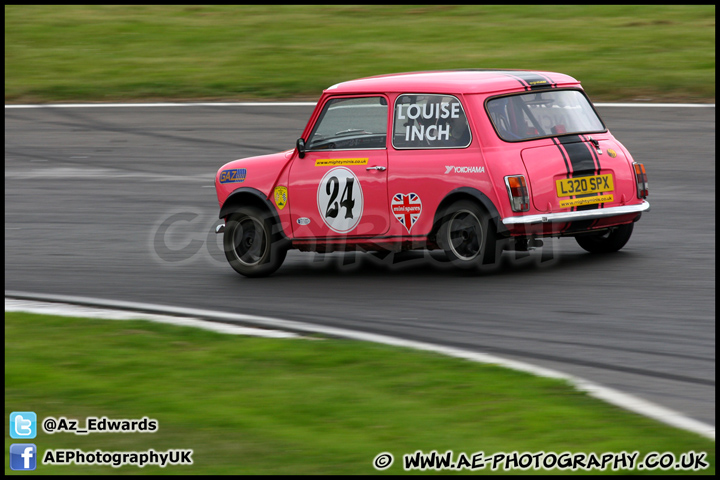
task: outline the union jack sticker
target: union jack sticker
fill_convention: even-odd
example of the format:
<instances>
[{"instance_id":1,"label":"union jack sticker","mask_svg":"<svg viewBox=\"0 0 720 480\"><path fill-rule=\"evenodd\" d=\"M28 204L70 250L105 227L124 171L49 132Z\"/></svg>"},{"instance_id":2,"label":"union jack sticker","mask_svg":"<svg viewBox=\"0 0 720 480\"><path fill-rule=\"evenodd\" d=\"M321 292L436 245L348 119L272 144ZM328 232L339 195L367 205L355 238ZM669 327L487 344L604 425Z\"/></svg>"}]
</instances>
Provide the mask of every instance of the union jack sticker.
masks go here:
<instances>
[{"instance_id":1,"label":"union jack sticker","mask_svg":"<svg viewBox=\"0 0 720 480\"><path fill-rule=\"evenodd\" d=\"M391 208L394 216L407 229L408 234L421 215L422 211L422 204L419 196L414 193L404 194L398 193L393 196L391 204Z\"/></svg>"}]
</instances>

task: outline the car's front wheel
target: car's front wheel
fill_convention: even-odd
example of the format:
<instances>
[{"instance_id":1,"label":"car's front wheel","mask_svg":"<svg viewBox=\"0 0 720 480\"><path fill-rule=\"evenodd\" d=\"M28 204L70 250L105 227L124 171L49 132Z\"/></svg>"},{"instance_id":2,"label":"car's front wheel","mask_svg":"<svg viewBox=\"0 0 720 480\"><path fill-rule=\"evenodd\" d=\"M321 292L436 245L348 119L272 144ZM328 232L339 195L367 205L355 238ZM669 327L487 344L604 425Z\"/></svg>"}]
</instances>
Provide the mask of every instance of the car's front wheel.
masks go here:
<instances>
[{"instance_id":1,"label":"car's front wheel","mask_svg":"<svg viewBox=\"0 0 720 480\"><path fill-rule=\"evenodd\" d=\"M593 234L579 235L575 237L577 242L582 248L591 253L608 253L617 251L624 247L629 240L633 230L633 223L631 223L598 233Z\"/></svg>"},{"instance_id":2,"label":"car's front wheel","mask_svg":"<svg viewBox=\"0 0 720 480\"><path fill-rule=\"evenodd\" d=\"M242 275L249 277L260 277L272 274L281 266L286 256L287 248L279 233L273 232L274 222L269 214L255 207L241 207L227 218L223 240L225 255L232 268Z\"/></svg>"},{"instance_id":3,"label":"car's front wheel","mask_svg":"<svg viewBox=\"0 0 720 480\"><path fill-rule=\"evenodd\" d=\"M497 264L499 252L497 246L495 229L489 216L476 203L466 200L461 200L452 204L443 214L437 236L438 245L443 249L451 262L456 266L466 269Z\"/></svg>"}]
</instances>

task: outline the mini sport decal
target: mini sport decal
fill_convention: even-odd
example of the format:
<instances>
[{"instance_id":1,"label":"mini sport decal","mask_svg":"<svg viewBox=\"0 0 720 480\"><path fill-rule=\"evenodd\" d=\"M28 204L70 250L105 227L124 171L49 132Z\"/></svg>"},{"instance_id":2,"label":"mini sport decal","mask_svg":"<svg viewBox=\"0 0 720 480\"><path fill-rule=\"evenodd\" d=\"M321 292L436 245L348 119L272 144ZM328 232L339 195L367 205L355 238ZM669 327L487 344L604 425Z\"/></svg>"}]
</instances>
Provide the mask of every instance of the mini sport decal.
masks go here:
<instances>
[{"instance_id":1,"label":"mini sport decal","mask_svg":"<svg viewBox=\"0 0 720 480\"><path fill-rule=\"evenodd\" d=\"M548 77L537 72L510 71L504 73L514 78L527 90L536 90L541 89L556 88L557 84Z\"/></svg>"},{"instance_id":2,"label":"mini sport decal","mask_svg":"<svg viewBox=\"0 0 720 480\"><path fill-rule=\"evenodd\" d=\"M406 229L410 234L410 231L421 215L422 211L422 203L420 197L415 193L404 194L398 193L393 196L391 203L391 208L394 216Z\"/></svg>"}]
</instances>

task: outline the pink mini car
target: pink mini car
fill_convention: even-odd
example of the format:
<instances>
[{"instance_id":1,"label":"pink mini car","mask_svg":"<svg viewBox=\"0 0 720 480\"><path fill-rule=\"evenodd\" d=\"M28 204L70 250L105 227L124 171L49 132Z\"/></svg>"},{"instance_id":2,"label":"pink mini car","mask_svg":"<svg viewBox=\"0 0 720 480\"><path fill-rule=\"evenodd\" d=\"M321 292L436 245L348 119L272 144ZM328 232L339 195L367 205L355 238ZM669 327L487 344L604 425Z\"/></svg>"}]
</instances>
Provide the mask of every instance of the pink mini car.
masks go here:
<instances>
[{"instance_id":1,"label":"pink mini car","mask_svg":"<svg viewBox=\"0 0 720 480\"><path fill-rule=\"evenodd\" d=\"M325 90L294 150L238 160L225 164L215 176L222 223L216 231L224 234L224 249L230 265L241 274L252 277L272 274L282 263L289 248L320 252L339 250L396 251L415 249L443 249L452 263L464 269L496 264L503 249L526 250L542 244L541 237L573 237L587 252L612 252L621 249L630 238L634 224L649 207L647 178L643 164L634 162L629 152L607 129L576 79L564 74L532 71L468 70L388 74L340 83Z\"/></svg>"}]
</instances>

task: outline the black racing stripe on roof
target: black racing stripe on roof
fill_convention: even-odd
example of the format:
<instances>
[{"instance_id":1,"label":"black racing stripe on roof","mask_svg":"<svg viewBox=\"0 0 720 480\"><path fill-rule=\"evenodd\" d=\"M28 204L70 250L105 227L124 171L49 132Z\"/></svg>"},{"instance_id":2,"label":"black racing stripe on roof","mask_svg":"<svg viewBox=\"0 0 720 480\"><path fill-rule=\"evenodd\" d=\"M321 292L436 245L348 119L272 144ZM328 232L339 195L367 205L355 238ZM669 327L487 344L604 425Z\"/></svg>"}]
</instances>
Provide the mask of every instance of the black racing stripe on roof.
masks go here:
<instances>
[{"instance_id":1,"label":"black racing stripe on roof","mask_svg":"<svg viewBox=\"0 0 720 480\"><path fill-rule=\"evenodd\" d=\"M519 82L521 86L525 88L525 90L530 90L530 84L521 77L516 74L519 73L523 73L520 71L509 70L503 69L493 69L471 68L466 69L457 69L453 71L472 72L483 72L494 73L509 76Z\"/></svg>"},{"instance_id":2,"label":"black racing stripe on roof","mask_svg":"<svg viewBox=\"0 0 720 480\"><path fill-rule=\"evenodd\" d=\"M518 81L526 91L558 88L557 82L552 80L550 76L545 74L554 72L545 72L522 70L483 68L460 68L456 69L436 70L427 70L404 72L400 72L393 74L388 74L388 76L397 76L417 74L439 73L448 72L468 72L491 73L508 76ZM365 78L374 78L383 77L386 75L380 75Z\"/></svg>"},{"instance_id":3,"label":"black racing stripe on roof","mask_svg":"<svg viewBox=\"0 0 720 480\"><path fill-rule=\"evenodd\" d=\"M547 75L544 73L538 73L538 75L547 80L552 88L557 88L557 83L554 81L552 79L549 75Z\"/></svg>"},{"instance_id":4,"label":"black racing stripe on roof","mask_svg":"<svg viewBox=\"0 0 720 480\"><path fill-rule=\"evenodd\" d=\"M535 72L511 72L507 74L520 79L528 85L528 89L532 90L554 88L558 86L547 77Z\"/></svg>"},{"instance_id":5,"label":"black racing stripe on roof","mask_svg":"<svg viewBox=\"0 0 720 480\"><path fill-rule=\"evenodd\" d=\"M527 90L533 90L553 88L557 88L557 83L553 81L550 77L539 72L518 70L497 69L469 68L467 69L456 69L452 71L481 72L488 72L506 75L514 78Z\"/></svg>"},{"instance_id":6,"label":"black racing stripe on roof","mask_svg":"<svg viewBox=\"0 0 720 480\"><path fill-rule=\"evenodd\" d=\"M524 87L526 91L529 90L530 90L530 86L524 80L519 77L516 76L509 73L505 73L506 75L511 77L517 81Z\"/></svg>"}]
</instances>

